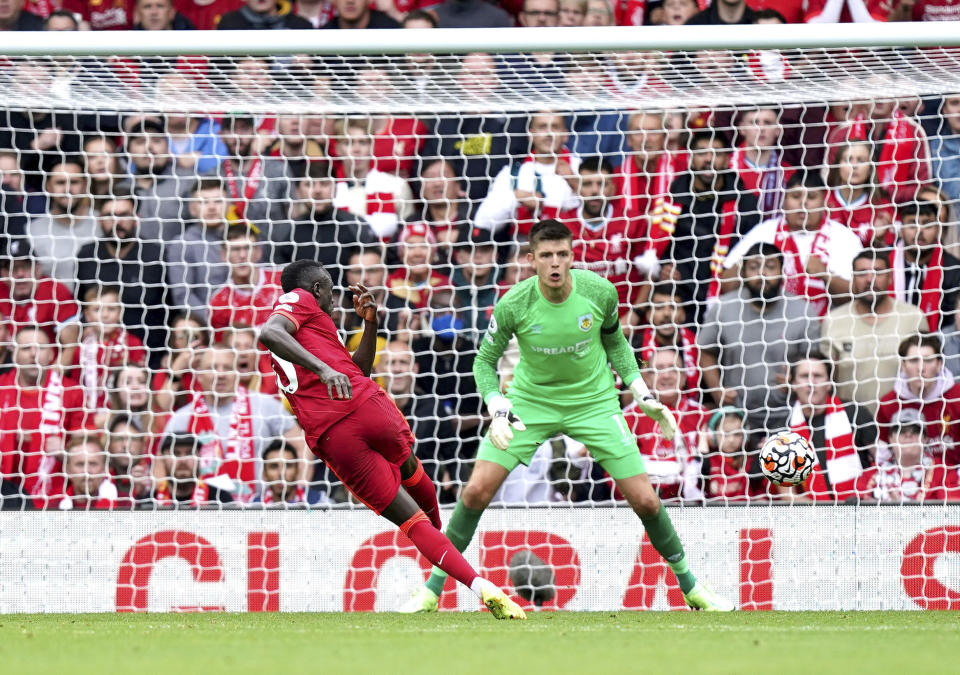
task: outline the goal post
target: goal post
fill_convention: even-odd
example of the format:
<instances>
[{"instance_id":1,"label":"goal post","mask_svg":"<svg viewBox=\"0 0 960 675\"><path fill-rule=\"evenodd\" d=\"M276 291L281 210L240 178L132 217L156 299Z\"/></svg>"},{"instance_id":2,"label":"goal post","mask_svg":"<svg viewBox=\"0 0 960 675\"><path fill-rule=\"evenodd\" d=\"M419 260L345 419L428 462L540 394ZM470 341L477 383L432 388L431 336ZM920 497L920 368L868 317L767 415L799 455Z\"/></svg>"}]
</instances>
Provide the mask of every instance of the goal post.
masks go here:
<instances>
[{"instance_id":1,"label":"goal post","mask_svg":"<svg viewBox=\"0 0 960 675\"><path fill-rule=\"evenodd\" d=\"M532 274L527 236L536 219L558 218L572 229L574 265L607 277L618 290L618 316L650 388L681 421L677 440L669 441L622 395L617 423L636 444L685 545L693 572L746 609L960 608L960 577L949 563L960 550L960 345L954 314L960 281L960 24L934 23L445 30L8 33L0 43L0 418L3 491L0 531L24 563L0 571L0 611L320 611L396 609L429 568L405 538L367 511L312 454L281 394L295 385L281 361L279 383L256 332L281 294L279 271L293 259L321 260L339 288L358 282L373 286L383 310L374 376L409 421L420 457L448 514L470 475L487 422L471 368L499 297ZM556 434L510 476L486 516L466 558L499 584L514 584L515 555L529 550L553 568L552 608L584 610L681 608L679 590L611 480L579 440ZM819 457L814 477L797 490L773 488L762 475L757 453L766 438L787 428L808 437ZM333 317L349 350L357 347L361 326L346 292L336 297ZM539 325L522 340L559 359L581 347L538 343ZM514 346L499 363L504 388L518 365ZM780 272L745 271L757 256L777 258ZM473 609L467 593L450 593L441 608ZM606 317L589 313L578 322L584 337ZM72 589L54 599L49 584Z\"/></svg>"}]
</instances>

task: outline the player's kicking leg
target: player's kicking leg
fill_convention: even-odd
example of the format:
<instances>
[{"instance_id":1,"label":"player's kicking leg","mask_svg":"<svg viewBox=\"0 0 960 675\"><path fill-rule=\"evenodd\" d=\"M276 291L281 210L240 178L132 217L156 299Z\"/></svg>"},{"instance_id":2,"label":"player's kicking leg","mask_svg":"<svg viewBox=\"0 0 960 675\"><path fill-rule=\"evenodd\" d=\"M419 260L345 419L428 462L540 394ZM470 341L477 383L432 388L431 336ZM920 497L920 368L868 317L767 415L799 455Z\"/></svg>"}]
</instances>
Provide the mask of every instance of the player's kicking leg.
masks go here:
<instances>
[{"instance_id":1,"label":"player's kicking leg","mask_svg":"<svg viewBox=\"0 0 960 675\"><path fill-rule=\"evenodd\" d=\"M419 459L412 452L400 467L400 474L401 484L407 492L425 513L435 528L439 530L442 528L437 497L436 487L425 471Z\"/></svg>"},{"instance_id":2,"label":"player's kicking leg","mask_svg":"<svg viewBox=\"0 0 960 675\"><path fill-rule=\"evenodd\" d=\"M460 553L467 548L474 535L483 512L489 504L509 473L509 469L499 463L478 459L468 482L464 489L449 521L445 534ZM447 579L447 573L435 566L426 584L416 591L400 609L400 613L417 613L437 611L440 597ZM506 460L509 456L497 450Z\"/></svg>"},{"instance_id":3,"label":"player's kicking leg","mask_svg":"<svg viewBox=\"0 0 960 675\"><path fill-rule=\"evenodd\" d=\"M688 567L684 550L667 512L663 507L646 473L640 473L626 478L615 479L617 486L635 512L640 518L651 542L673 571L682 590L686 604L693 609L709 611L732 611L736 608L732 602L719 596L693 576Z\"/></svg>"},{"instance_id":4,"label":"player's kicking leg","mask_svg":"<svg viewBox=\"0 0 960 675\"><path fill-rule=\"evenodd\" d=\"M471 589L497 619L525 619L525 612L507 594L491 582L479 576L446 536L431 524L428 518L409 495L401 488L394 499L381 514L399 527L402 532L411 540L420 552L433 564Z\"/></svg>"}]
</instances>

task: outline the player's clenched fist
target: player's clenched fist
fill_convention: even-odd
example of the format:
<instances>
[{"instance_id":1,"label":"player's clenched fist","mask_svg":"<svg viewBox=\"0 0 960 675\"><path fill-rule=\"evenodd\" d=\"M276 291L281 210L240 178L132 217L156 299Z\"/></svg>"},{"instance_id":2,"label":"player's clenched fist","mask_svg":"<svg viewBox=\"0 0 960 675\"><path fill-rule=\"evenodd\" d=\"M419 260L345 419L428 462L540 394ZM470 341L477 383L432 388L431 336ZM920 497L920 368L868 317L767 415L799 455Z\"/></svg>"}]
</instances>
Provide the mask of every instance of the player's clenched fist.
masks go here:
<instances>
[{"instance_id":1,"label":"player's clenched fist","mask_svg":"<svg viewBox=\"0 0 960 675\"><path fill-rule=\"evenodd\" d=\"M511 411L511 403L505 396L493 396L488 405L488 411L492 419L489 435L491 441L498 450L506 450L514 436L513 429L520 431L526 430L525 424Z\"/></svg>"},{"instance_id":2,"label":"player's clenched fist","mask_svg":"<svg viewBox=\"0 0 960 675\"><path fill-rule=\"evenodd\" d=\"M352 387L348 376L335 370L325 364L315 372L315 373L328 388L328 394L331 399L352 399Z\"/></svg>"},{"instance_id":3,"label":"player's clenched fist","mask_svg":"<svg viewBox=\"0 0 960 675\"><path fill-rule=\"evenodd\" d=\"M377 315L378 307L372 293L362 284L357 284L349 287L353 294L353 303L355 311L364 321L373 322L377 320Z\"/></svg>"}]
</instances>

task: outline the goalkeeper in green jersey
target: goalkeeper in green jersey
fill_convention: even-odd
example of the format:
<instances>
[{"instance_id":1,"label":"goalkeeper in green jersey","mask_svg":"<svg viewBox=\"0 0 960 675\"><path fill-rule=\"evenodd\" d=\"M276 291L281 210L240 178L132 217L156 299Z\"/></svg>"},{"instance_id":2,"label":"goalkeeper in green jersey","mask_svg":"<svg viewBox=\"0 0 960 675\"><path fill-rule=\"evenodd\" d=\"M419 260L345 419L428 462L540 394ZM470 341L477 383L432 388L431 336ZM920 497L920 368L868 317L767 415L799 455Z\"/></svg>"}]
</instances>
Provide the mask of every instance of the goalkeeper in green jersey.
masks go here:
<instances>
[{"instance_id":1,"label":"goalkeeper in green jersey","mask_svg":"<svg viewBox=\"0 0 960 675\"><path fill-rule=\"evenodd\" d=\"M688 568L683 547L645 471L643 459L620 410L618 392L608 363L612 364L644 413L657 422L668 440L676 433L677 425L670 410L653 398L640 375L638 364L618 322L618 294L613 284L592 272L572 269L572 233L558 220L544 220L531 228L529 258L537 275L517 284L498 302L474 363L474 377L493 421L482 442L473 472L444 532L461 552L471 542L483 512L512 469L521 463L528 464L541 443L561 432L581 442L615 481L621 493L640 518L650 540L674 572L687 604L693 609L731 611L735 606L698 582ZM447 575L435 567L428 581L399 611L408 613L436 611ZM521 357L506 397L500 393L496 365L513 335L517 336Z\"/></svg>"}]
</instances>

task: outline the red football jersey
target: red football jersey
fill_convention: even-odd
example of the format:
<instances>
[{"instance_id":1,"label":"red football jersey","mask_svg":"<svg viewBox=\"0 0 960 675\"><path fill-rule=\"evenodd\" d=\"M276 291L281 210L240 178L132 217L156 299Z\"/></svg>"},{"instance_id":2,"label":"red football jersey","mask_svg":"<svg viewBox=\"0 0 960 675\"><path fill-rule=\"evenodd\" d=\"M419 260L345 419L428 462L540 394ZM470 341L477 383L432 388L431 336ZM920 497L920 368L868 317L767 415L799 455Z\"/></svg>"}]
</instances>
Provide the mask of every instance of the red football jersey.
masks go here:
<instances>
[{"instance_id":1,"label":"red football jersey","mask_svg":"<svg viewBox=\"0 0 960 675\"><path fill-rule=\"evenodd\" d=\"M25 325L37 325L47 334L52 344L56 344L56 334L59 326L79 316L80 309L73 295L65 286L50 278L45 278L37 281L32 298L27 301L15 301L10 296L10 287L5 283L0 283L0 314L11 322L15 332Z\"/></svg>"},{"instance_id":2,"label":"red football jersey","mask_svg":"<svg viewBox=\"0 0 960 675\"><path fill-rule=\"evenodd\" d=\"M787 23L804 23L805 19L805 11L808 4L808 0L750 0L746 3L750 8L756 11L764 9L772 9L783 15Z\"/></svg>"},{"instance_id":3,"label":"red football jersey","mask_svg":"<svg viewBox=\"0 0 960 675\"><path fill-rule=\"evenodd\" d=\"M878 22L886 22L896 3L891 0L865 0L866 7L871 17ZM807 22L823 13L828 0L808 0L806 12L804 19ZM845 3L840 15L839 23L852 23L853 19Z\"/></svg>"},{"instance_id":4,"label":"red football jersey","mask_svg":"<svg viewBox=\"0 0 960 675\"><path fill-rule=\"evenodd\" d=\"M633 305L633 297L642 279L633 262L643 252L643 227L640 220L629 221L625 218L620 217L608 219L602 228L592 229L585 225L580 215L565 221L573 234L573 263L576 267L590 270L611 281L617 289L619 298L619 312L622 317Z\"/></svg>"},{"instance_id":5,"label":"red football jersey","mask_svg":"<svg viewBox=\"0 0 960 675\"><path fill-rule=\"evenodd\" d=\"M229 282L214 293L210 301L210 325L215 331L229 327L248 326L256 327L263 324L269 316L277 299L282 292L280 284L281 270L259 269L257 284L253 287L238 287Z\"/></svg>"},{"instance_id":6,"label":"red football jersey","mask_svg":"<svg viewBox=\"0 0 960 675\"><path fill-rule=\"evenodd\" d=\"M329 315L320 309L314 297L305 290L297 289L279 297L273 313L291 320L297 328L294 337L304 348L335 370L348 376L353 389L353 398L348 400L330 398L327 385L315 374L300 366L272 355L272 364L281 388L303 429L308 443L313 446L327 429L379 391L379 387L353 361Z\"/></svg>"},{"instance_id":7,"label":"red football jersey","mask_svg":"<svg viewBox=\"0 0 960 675\"><path fill-rule=\"evenodd\" d=\"M944 459L948 465L960 464L960 384L955 384L937 397L922 401L916 399L906 400L899 397L896 389L889 392L881 398L876 417L879 441L888 442L893 418L902 409L911 408L918 409L925 422L925 432L928 438L941 444L944 450Z\"/></svg>"},{"instance_id":8,"label":"red football jersey","mask_svg":"<svg viewBox=\"0 0 960 675\"><path fill-rule=\"evenodd\" d=\"M130 30L134 24L134 14L136 7L136 0L63 0L62 7L66 10L78 15L90 24L92 30Z\"/></svg>"}]
</instances>

